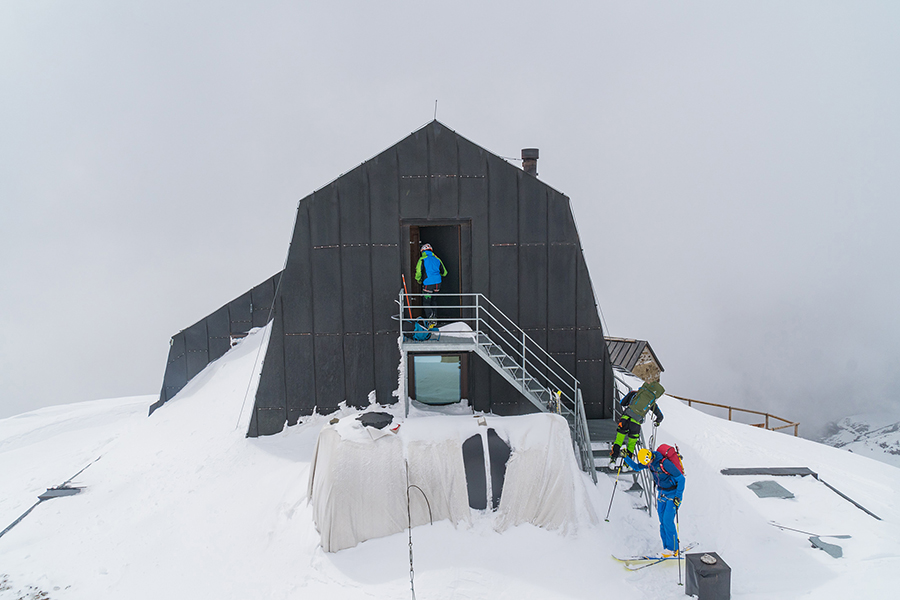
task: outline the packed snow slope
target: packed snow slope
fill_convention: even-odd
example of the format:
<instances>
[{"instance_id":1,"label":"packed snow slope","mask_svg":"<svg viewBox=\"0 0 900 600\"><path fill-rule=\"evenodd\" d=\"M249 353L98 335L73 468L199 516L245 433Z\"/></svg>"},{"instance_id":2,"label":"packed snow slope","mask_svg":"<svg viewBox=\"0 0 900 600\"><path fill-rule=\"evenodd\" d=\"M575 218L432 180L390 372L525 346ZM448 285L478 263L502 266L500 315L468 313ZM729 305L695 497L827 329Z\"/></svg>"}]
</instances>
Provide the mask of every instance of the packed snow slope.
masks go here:
<instances>
[{"instance_id":1,"label":"packed snow slope","mask_svg":"<svg viewBox=\"0 0 900 600\"><path fill-rule=\"evenodd\" d=\"M0 599L38 598L93 600L110 598L149 599L410 598L409 541L405 532L332 553L323 552L306 496L310 464L317 437L328 417L314 416L278 435L257 439L245 438L265 330L256 332L193 380L180 394L148 418L149 398L110 400L43 409L0 421L0 527L5 527L35 503L37 495L89 465L72 483L85 488L79 495L44 501L0 540ZM893 598L900 578L900 469L825 445L710 417L667 397L660 401L666 416L657 441L678 444L684 456L688 482L680 515L681 539L698 543L698 550L717 551L732 568L732 596L737 599L848 598ZM683 598L676 561L635 572L627 571L609 556L659 551L657 518L635 508L641 500L623 491L631 481L619 484L608 523L583 521L563 531L547 531L525 523L498 533L495 513L474 513L470 522L454 527L447 520L412 530L416 596L421 599ZM759 498L745 486L764 477L725 477L718 472L724 467L805 466L882 518L877 521L812 478L777 478L795 499ZM848 534L850 539L828 539L844 548L839 560L810 546L807 535L775 528L769 521L821 535ZM597 487L583 477L595 513L605 516L614 480L602 474Z\"/></svg>"}]
</instances>

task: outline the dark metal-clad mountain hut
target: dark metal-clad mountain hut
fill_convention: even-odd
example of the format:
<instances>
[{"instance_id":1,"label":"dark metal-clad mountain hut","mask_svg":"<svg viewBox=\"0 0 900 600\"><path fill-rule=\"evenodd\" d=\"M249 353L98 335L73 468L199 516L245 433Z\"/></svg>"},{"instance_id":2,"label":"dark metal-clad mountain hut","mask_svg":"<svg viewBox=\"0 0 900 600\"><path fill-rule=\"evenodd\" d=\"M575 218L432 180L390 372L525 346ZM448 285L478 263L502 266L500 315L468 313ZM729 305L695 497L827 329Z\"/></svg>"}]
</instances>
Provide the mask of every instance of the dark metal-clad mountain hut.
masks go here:
<instances>
[{"instance_id":1,"label":"dark metal-clad mountain hut","mask_svg":"<svg viewBox=\"0 0 900 600\"><path fill-rule=\"evenodd\" d=\"M612 416L613 376L593 290L568 198L529 174L434 121L300 201L285 270L173 338L163 389L154 409L172 397L205 364L228 350L220 341L247 331L272 315L272 325L248 436L274 434L311 412L329 413L342 402L360 407L368 405L371 392L380 404L397 402L399 350L398 298L403 274L412 294L421 290L413 281L419 243L430 242L448 270L441 293L482 293L580 381L587 419ZM475 356L463 360L463 395L475 409L507 416L537 410L521 393Z\"/></svg>"}]
</instances>

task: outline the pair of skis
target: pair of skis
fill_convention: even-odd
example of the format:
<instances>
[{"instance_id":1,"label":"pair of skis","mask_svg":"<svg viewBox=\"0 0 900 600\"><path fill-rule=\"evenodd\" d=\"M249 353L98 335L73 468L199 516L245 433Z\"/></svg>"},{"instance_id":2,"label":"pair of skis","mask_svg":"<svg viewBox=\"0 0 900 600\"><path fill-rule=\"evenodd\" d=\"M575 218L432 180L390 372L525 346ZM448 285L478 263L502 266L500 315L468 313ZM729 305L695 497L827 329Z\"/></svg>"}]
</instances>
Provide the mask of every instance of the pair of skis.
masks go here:
<instances>
[{"instance_id":1,"label":"pair of skis","mask_svg":"<svg viewBox=\"0 0 900 600\"><path fill-rule=\"evenodd\" d=\"M632 571L640 570L667 561L680 559L688 551L694 548L697 544L691 543L681 547L679 556L666 557L658 555L647 555L628 557L618 557L613 554L612 558L624 564L625 568Z\"/></svg>"}]
</instances>

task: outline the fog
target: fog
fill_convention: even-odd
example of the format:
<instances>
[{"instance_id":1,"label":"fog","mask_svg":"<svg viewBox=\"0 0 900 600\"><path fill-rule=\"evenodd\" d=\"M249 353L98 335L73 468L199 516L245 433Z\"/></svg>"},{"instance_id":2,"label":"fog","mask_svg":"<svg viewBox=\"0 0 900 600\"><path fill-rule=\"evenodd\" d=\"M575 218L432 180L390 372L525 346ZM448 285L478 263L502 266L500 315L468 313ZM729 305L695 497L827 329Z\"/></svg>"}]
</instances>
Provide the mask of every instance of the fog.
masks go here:
<instances>
[{"instance_id":1,"label":"fog","mask_svg":"<svg viewBox=\"0 0 900 600\"><path fill-rule=\"evenodd\" d=\"M0 418L51 404L159 392L171 336L283 268L298 200L434 119L498 155L515 158L522 147L539 147L539 178L570 196L608 335L649 340L665 369L662 381L672 394L762 410L801 422L801 434L812 435L828 420L857 412L898 409L900 358L897 267L900 183L900 5L893 2L467 2L133 2L4 2L0 15Z\"/></svg>"}]
</instances>

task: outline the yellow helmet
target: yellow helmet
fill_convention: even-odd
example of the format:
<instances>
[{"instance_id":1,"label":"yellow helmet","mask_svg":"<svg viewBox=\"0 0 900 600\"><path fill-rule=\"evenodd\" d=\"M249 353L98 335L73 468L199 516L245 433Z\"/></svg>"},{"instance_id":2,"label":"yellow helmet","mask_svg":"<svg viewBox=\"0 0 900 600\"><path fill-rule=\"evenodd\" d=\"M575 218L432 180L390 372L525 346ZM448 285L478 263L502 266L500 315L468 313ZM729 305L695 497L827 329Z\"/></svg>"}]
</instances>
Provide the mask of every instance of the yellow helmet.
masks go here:
<instances>
[{"instance_id":1,"label":"yellow helmet","mask_svg":"<svg viewBox=\"0 0 900 600\"><path fill-rule=\"evenodd\" d=\"M642 448L637 451L637 461L641 464L645 466L649 465L652 460L652 452L648 449Z\"/></svg>"}]
</instances>

